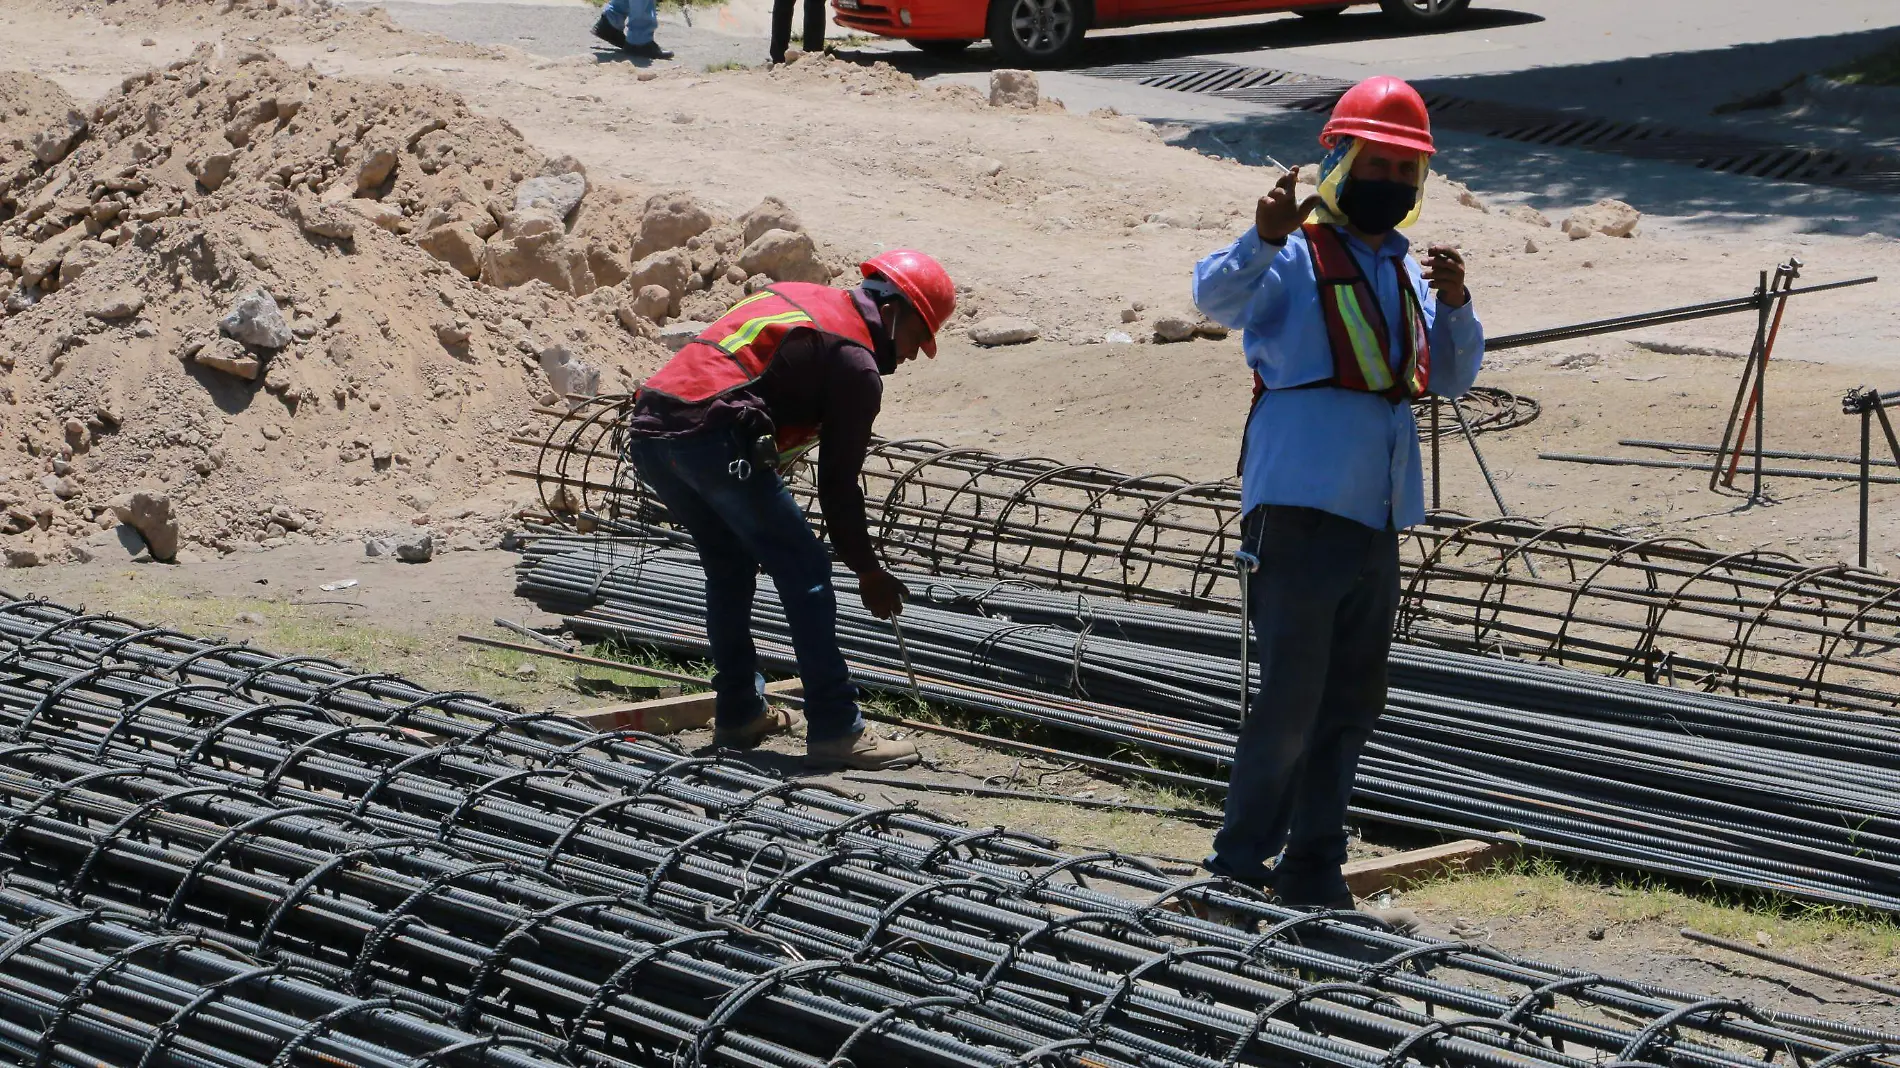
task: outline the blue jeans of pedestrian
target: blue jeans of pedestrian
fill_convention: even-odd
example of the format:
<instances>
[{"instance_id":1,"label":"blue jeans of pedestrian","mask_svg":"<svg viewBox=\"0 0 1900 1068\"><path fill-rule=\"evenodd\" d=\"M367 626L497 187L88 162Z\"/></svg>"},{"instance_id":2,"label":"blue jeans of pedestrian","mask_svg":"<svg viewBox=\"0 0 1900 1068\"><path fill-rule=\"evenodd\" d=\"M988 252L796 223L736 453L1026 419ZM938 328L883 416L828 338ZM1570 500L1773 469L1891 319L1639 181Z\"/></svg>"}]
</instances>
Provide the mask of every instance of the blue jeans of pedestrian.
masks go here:
<instances>
[{"instance_id":1,"label":"blue jeans of pedestrian","mask_svg":"<svg viewBox=\"0 0 1900 1068\"><path fill-rule=\"evenodd\" d=\"M1317 509L1264 504L1248 517L1247 542L1261 561L1248 590L1260 679L1248 719L1239 734L1223 820L1207 865L1214 872L1266 884L1288 904L1329 905L1350 897L1341 869L1348 853L1345 821L1359 757L1386 703L1388 655L1399 590L1397 532L1373 528Z\"/></svg>"},{"instance_id":2,"label":"blue jeans of pedestrian","mask_svg":"<svg viewBox=\"0 0 1900 1068\"><path fill-rule=\"evenodd\" d=\"M608 0L602 13L608 23L621 31L630 45L644 45L652 42L658 25L657 10L657 0Z\"/></svg>"},{"instance_id":3,"label":"blue jeans of pedestrian","mask_svg":"<svg viewBox=\"0 0 1900 1068\"><path fill-rule=\"evenodd\" d=\"M759 569L773 580L789 625L803 691L810 741L825 741L853 734L864 726L836 635L836 601L829 556L774 470L734 463L742 458L740 435L730 430L710 430L674 439L638 438L628 448L640 476L665 505L673 521L691 534L706 577L706 629L714 665L715 727L737 728L764 714L763 683L751 630L751 612Z\"/></svg>"}]
</instances>

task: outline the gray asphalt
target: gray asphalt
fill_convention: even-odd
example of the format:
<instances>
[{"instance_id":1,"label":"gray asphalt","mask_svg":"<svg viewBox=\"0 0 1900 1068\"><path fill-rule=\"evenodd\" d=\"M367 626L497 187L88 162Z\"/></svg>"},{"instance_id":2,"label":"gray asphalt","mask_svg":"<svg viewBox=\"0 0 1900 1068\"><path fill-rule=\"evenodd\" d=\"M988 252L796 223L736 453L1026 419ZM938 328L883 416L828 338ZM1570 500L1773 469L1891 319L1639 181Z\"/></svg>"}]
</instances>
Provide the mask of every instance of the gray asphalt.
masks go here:
<instances>
[{"instance_id":1,"label":"gray asphalt","mask_svg":"<svg viewBox=\"0 0 1900 1068\"><path fill-rule=\"evenodd\" d=\"M1900 4L1885 0L1478 0L1469 20L1455 30L1403 33L1371 6L1323 22L1282 15L1112 31L1091 37L1078 66L1202 57L1336 78L1395 72L1428 91L1810 146L1900 151L1900 128L1867 132L1850 114L1785 108L1716 114L1715 109L1900 39ZM1681 225L1900 235L1900 198L1715 173L1587 151L1549 148L1444 131L1437 165L1492 198L1556 210L1610 195L1637 204L1650 214L1690 218ZM1106 106L1181 128L1184 144L1251 162L1304 162L1315 156L1315 118L1307 114L1058 72L1043 75L1045 90L1079 111ZM628 62L588 34L596 9L581 3L564 6L389 1L385 5L398 23L474 43L509 44L546 56L596 55L604 62ZM766 40L714 31L676 7L663 13L658 39L691 67L764 62ZM984 83L991 55L981 44L948 65L896 42L844 43L844 56L888 61L921 77Z\"/></svg>"}]
</instances>

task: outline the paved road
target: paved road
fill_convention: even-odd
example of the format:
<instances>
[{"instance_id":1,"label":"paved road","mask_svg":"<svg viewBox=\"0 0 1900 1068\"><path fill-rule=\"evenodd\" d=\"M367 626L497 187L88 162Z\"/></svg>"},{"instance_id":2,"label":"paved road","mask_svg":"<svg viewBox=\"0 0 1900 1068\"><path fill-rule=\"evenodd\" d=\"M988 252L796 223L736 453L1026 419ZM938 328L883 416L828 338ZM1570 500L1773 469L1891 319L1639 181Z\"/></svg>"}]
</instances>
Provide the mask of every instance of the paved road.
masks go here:
<instances>
[{"instance_id":1,"label":"paved road","mask_svg":"<svg viewBox=\"0 0 1900 1068\"><path fill-rule=\"evenodd\" d=\"M1111 31L1091 38L1080 65L1200 58L1342 78L1395 72L1429 89L1469 97L1802 144L1859 150L1867 137L1822 115L1803 118L1778 111L1714 115L1712 109L1900 39L1900 4L1885 0L1477 0L1471 19L1457 29L1425 34L1400 33L1371 6L1323 23L1282 15ZM1900 198L1722 174L1586 151L1546 148L1446 131L1439 165L1491 196L1558 210L1605 195L1627 199L1653 214L1694 218L1697 226L1739 226L1900 235ZM1253 162L1312 158L1313 116L1066 73L1044 75L1045 91L1082 110L1103 106L1183 126L1190 145ZM478 43L505 43L550 56L593 54L614 60L587 32L596 10L580 0L492 3L485 0L386 0L397 22ZM768 0L733 0L687 19L679 7L663 12L660 38L688 66L763 61ZM888 60L920 76L984 83L991 55L980 45L949 66L896 42L841 42L847 55Z\"/></svg>"}]
</instances>

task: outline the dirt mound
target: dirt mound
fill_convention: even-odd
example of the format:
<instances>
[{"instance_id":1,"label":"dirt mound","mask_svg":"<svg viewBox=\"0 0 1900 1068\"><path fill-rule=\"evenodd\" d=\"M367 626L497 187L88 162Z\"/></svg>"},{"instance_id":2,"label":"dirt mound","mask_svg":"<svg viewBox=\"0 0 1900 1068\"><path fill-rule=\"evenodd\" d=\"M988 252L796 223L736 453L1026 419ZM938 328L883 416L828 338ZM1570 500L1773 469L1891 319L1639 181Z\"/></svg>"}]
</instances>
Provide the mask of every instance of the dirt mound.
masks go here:
<instances>
[{"instance_id":1,"label":"dirt mound","mask_svg":"<svg viewBox=\"0 0 1900 1068\"><path fill-rule=\"evenodd\" d=\"M655 338L666 315L710 316L767 278L829 279L843 267L807 237L788 207L771 200L740 220L722 218L685 194L593 187L576 161L543 159L508 124L481 117L441 88L326 78L242 46L219 58L209 46L168 69L134 76L81 114L51 84L17 76L5 82L10 132L42 149L0 182L0 412L15 458L0 463L0 548L14 567L109 551L121 540L106 528L131 519L121 495L141 488L168 499L186 553L432 522L451 546L529 492L508 478L511 434L535 404L629 387L666 356ZM168 535L144 531L156 551Z\"/></svg>"}]
</instances>

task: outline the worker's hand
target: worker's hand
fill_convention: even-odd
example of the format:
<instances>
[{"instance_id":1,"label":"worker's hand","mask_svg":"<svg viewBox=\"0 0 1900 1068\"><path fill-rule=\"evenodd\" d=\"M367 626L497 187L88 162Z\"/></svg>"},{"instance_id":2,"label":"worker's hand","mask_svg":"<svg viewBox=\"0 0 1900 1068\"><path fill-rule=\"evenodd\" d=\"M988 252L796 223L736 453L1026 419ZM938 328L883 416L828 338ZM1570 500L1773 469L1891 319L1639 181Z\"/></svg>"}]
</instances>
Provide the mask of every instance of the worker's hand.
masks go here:
<instances>
[{"instance_id":1,"label":"worker's hand","mask_svg":"<svg viewBox=\"0 0 1900 1068\"><path fill-rule=\"evenodd\" d=\"M1466 268L1461 255L1455 248L1445 245L1432 245L1430 249L1423 276L1437 292L1440 303L1452 307L1461 307L1470 301L1469 294L1465 284Z\"/></svg>"},{"instance_id":2,"label":"worker's hand","mask_svg":"<svg viewBox=\"0 0 1900 1068\"><path fill-rule=\"evenodd\" d=\"M1299 229L1309 215L1323 203L1322 198L1316 194L1308 196L1304 201L1296 201L1297 168L1287 171L1266 197L1259 199L1256 210L1256 231L1263 241L1276 244L1284 242L1293 231Z\"/></svg>"},{"instance_id":3,"label":"worker's hand","mask_svg":"<svg viewBox=\"0 0 1900 1068\"><path fill-rule=\"evenodd\" d=\"M907 587L887 571L881 569L859 575L860 595L865 608L877 619L886 619L901 614L904 600L908 593Z\"/></svg>"}]
</instances>

